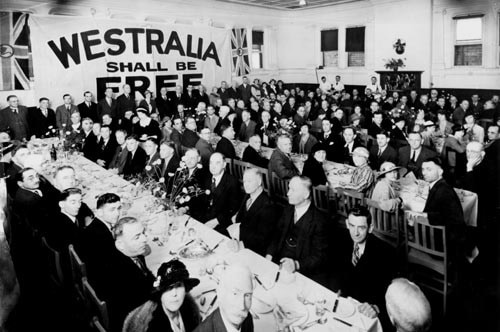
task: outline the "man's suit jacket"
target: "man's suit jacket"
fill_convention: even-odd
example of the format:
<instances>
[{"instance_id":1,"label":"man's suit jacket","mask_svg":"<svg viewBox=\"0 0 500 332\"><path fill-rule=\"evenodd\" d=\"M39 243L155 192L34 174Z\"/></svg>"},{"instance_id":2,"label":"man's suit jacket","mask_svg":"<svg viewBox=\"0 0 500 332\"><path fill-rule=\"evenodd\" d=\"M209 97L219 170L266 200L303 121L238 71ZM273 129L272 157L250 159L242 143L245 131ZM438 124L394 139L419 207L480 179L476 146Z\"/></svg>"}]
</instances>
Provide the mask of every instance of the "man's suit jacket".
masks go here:
<instances>
[{"instance_id":1,"label":"man's suit jacket","mask_svg":"<svg viewBox=\"0 0 500 332\"><path fill-rule=\"evenodd\" d=\"M251 86L250 84L246 84L246 86L243 84L241 84L237 89L239 96L244 102L246 104L250 103L249 102L249 100L252 95L251 90Z\"/></svg>"},{"instance_id":2,"label":"man's suit jacket","mask_svg":"<svg viewBox=\"0 0 500 332\"><path fill-rule=\"evenodd\" d=\"M135 105L135 100L133 97L133 93L131 93L128 97L124 94L121 94L116 100L116 114L118 119L123 119L126 112L126 111L130 111L135 112L136 104Z\"/></svg>"},{"instance_id":3,"label":"man's suit jacket","mask_svg":"<svg viewBox=\"0 0 500 332\"><path fill-rule=\"evenodd\" d=\"M301 135L298 135L294 138L293 143L293 152L297 153L301 153L308 154L311 152L313 146L318 143L317 139L311 134L309 134L309 136L305 144L304 143L303 151L301 151L300 146L301 139Z\"/></svg>"},{"instance_id":4,"label":"man's suit jacket","mask_svg":"<svg viewBox=\"0 0 500 332\"><path fill-rule=\"evenodd\" d=\"M182 94L182 100L181 100L186 109L189 110L193 111L197 106L197 97L193 90L190 96L187 92Z\"/></svg>"},{"instance_id":5,"label":"man's suit jacket","mask_svg":"<svg viewBox=\"0 0 500 332\"><path fill-rule=\"evenodd\" d=\"M218 94L222 101L223 105L227 105L227 102L230 97L229 94L229 90L227 88L223 90L221 89L223 88L219 88L217 91Z\"/></svg>"},{"instance_id":6,"label":"man's suit jacket","mask_svg":"<svg viewBox=\"0 0 500 332\"><path fill-rule=\"evenodd\" d=\"M157 180L159 179L159 178L161 163L159 152L155 152L152 157L146 156L146 163L145 167L150 166L151 168L149 171L145 168L144 171L145 174ZM154 165L158 163L160 163L160 165Z\"/></svg>"},{"instance_id":7,"label":"man's suit jacket","mask_svg":"<svg viewBox=\"0 0 500 332\"><path fill-rule=\"evenodd\" d=\"M112 98L111 100L111 104L108 104L108 103L105 97L98 102L97 112L98 110L99 122L103 121L102 120L102 116L105 114L109 114L113 119L117 119L114 121L118 121L116 107L117 109L117 103L116 99Z\"/></svg>"},{"instance_id":8,"label":"man's suit jacket","mask_svg":"<svg viewBox=\"0 0 500 332\"><path fill-rule=\"evenodd\" d=\"M299 262L300 268L299 272L310 278L315 279L324 272L324 266L326 258L328 246L327 235L327 218L311 203L305 214L298 220L296 224L303 223L304 232L297 234L296 258ZM285 242L289 228L293 226L294 220L295 206L287 206L284 210L277 224L277 230L269 247L266 253L272 255L274 263L279 263L280 259L279 255L282 249L286 246Z\"/></svg>"},{"instance_id":9,"label":"man's suit jacket","mask_svg":"<svg viewBox=\"0 0 500 332\"><path fill-rule=\"evenodd\" d=\"M238 136L239 140L244 142L248 142L250 137L254 135L256 127L256 123L252 120L249 120L248 126L246 123L242 122L240 128L238 132Z\"/></svg>"},{"instance_id":10,"label":"man's suit jacket","mask_svg":"<svg viewBox=\"0 0 500 332\"><path fill-rule=\"evenodd\" d=\"M175 146L176 154L180 156L182 153L182 142L181 144L182 138L182 133L177 130L178 129L172 128L172 132L170 136L170 140L173 142Z\"/></svg>"},{"instance_id":11,"label":"man's suit jacket","mask_svg":"<svg viewBox=\"0 0 500 332\"><path fill-rule=\"evenodd\" d=\"M210 156L214 153L214 150L211 144L205 140L200 138L196 144L195 147L199 152L201 159L201 161L204 167L208 167L209 163Z\"/></svg>"},{"instance_id":12,"label":"man's suit jacket","mask_svg":"<svg viewBox=\"0 0 500 332\"><path fill-rule=\"evenodd\" d=\"M466 111L460 106L453 111L452 116L452 122L455 124L461 125L464 123L464 119Z\"/></svg>"},{"instance_id":13,"label":"man's suit jacket","mask_svg":"<svg viewBox=\"0 0 500 332\"><path fill-rule=\"evenodd\" d=\"M228 332L225 326L221 316L220 309L218 308L215 310L201 322L201 324L192 332ZM253 320L250 312L243 322L240 328L240 332L254 332Z\"/></svg>"},{"instance_id":14,"label":"man's suit jacket","mask_svg":"<svg viewBox=\"0 0 500 332\"><path fill-rule=\"evenodd\" d=\"M208 117L210 116L205 117L203 127L205 128L209 128L211 132L215 132L215 131L219 124L219 116L215 115L214 114L212 118Z\"/></svg>"},{"instance_id":15,"label":"man's suit jacket","mask_svg":"<svg viewBox=\"0 0 500 332\"><path fill-rule=\"evenodd\" d=\"M182 135L181 142L182 146L186 148L194 148L199 139L199 137L197 133L189 129L185 129Z\"/></svg>"},{"instance_id":16,"label":"man's suit jacket","mask_svg":"<svg viewBox=\"0 0 500 332\"><path fill-rule=\"evenodd\" d=\"M58 128L62 130L63 126L64 124L67 131L69 128L71 128L71 114L78 111L78 107L72 104L71 104L69 112L65 104L62 105L58 106L56 109L56 123Z\"/></svg>"},{"instance_id":17,"label":"man's suit jacket","mask_svg":"<svg viewBox=\"0 0 500 332\"><path fill-rule=\"evenodd\" d=\"M237 158L234 146L230 140L223 136L217 144L216 148L216 152L222 153L225 158L236 159L240 159L238 158Z\"/></svg>"},{"instance_id":18,"label":"man's suit jacket","mask_svg":"<svg viewBox=\"0 0 500 332\"><path fill-rule=\"evenodd\" d=\"M348 147L345 146L345 142L342 138L342 140L339 145L338 143L337 146L337 151L335 154L335 158L337 158L333 161L340 163L347 164L354 166L354 164L351 153L358 147L363 147L363 146L356 138L353 143L352 151L349 151Z\"/></svg>"},{"instance_id":19,"label":"man's suit jacket","mask_svg":"<svg viewBox=\"0 0 500 332\"><path fill-rule=\"evenodd\" d=\"M416 161L416 165L415 176L418 178L422 178L421 168L422 164L425 160L429 158L433 158L437 156L437 153L431 150L424 146L422 146L421 151ZM404 167L408 169L408 165L410 161L411 155L411 148L409 145L403 147L399 149L398 154L398 166Z\"/></svg>"},{"instance_id":20,"label":"man's suit jacket","mask_svg":"<svg viewBox=\"0 0 500 332\"><path fill-rule=\"evenodd\" d=\"M18 109L17 115L12 112L10 106L5 108L0 111L0 131L7 131L7 129L10 129L10 133L11 139L16 140L21 140L25 137L28 141L30 137L30 129L28 119L28 111L26 107L20 105L16 108Z\"/></svg>"},{"instance_id":21,"label":"man's suit jacket","mask_svg":"<svg viewBox=\"0 0 500 332\"><path fill-rule=\"evenodd\" d=\"M167 92L168 103L170 108L172 111L172 113L177 112L177 108L178 104L182 103L183 98L183 94L179 95L172 91L173 92Z\"/></svg>"},{"instance_id":22,"label":"man's suit jacket","mask_svg":"<svg viewBox=\"0 0 500 332\"><path fill-rule=\"evenodd\" d=\"M86 158L94 162L96 161L99 154L99 143L97 140L97 138L92 131L86 136L85 136L85 140L83 144L82 151L85 157ZM82 135L85 135L85 134L82 129Z\"/></svg>"},{"instance_id":23,"label":"man's suit jacket","mask_svg":"<svg viewBox=\"0 0 500 332\"><path fill-rule=\"evenodd\" d=\"M290 157L285 154L277 147L273 152L270 159L268 167L269 176L271 177L273 172L281 179L290 179L295 176L300 174Z\"/></svg>"},{"instance_id":24,"label":"man's suit jacket","mask_svg":"<svg viewBox=\"0 0 500 332\"><path fill-rule=\"evenodd\" d=\"M110 169L114 168L118 169L118 174L122 174L123 172L123 168L125 165L127 159L127 155L128 151L126 147L117 146L114 153L112 160L109 165L108 169Z\"/></svg>"},{"instance_id":25,"label":"man's suit jacket","mask_svg":"<svg viewBox=\"0 0 500 332\"><path fill-rule=\"evenodd\" d=\"M105 146L104 144L104 140L101 138L98 144L97 149L97 159L100 159L106 162L104 168L108 169L113 159L116 149L117 145L116 141L112 135Z\"/></svg>"},{"instance_id":26,"label":"man's suit jacket","mask_svg":"<svg viewBox=\"0 0 500 332\"><path fill-rule=\"evenodd\" d=\"M126 162L123 169L123 173L125 176L136 175L142 173L146 164L147 158L146 152L139 146L138 146L136 151L134 155L128 150Z\"/></svg>"},{"instance_id":27,"label":"man's suit jacket","mask_svg":"<svg viewBox=\"0 0 500 332\"><path fill-rule=\"evenodd\" d=\"M272 202L266 193L263 191L251 205L249 210L247 212L246 204L251 195L246 195L236 216L236 223L240 223L240 240L244 243L245 247L265 257L267 249L271 243L276 227L276 223L278 215L277 207Z\"/></svg>"},{"instance_id":28,"label":"man's suit jacket","mask_svg":"<svg viewBox=\"0 0 500 332\"><path fill-rule=\"evenodd\" d=\"M46 235L48 243L51 247L67 257L68 245L73 244L77 249L80 248L80 244L82 239L82 231L83 227L82 222L77 217L76 223L72 221L69 217L61 212L58 212L47 224L47 230Z\"/></svg>"},{"instance_id":29,"label":"man's suit jacket","mask_svg":"<svg viewBox=\"0 0 500 332\"><path fill-rule=\"evenodd\" d=\"M318 136L318 142L322 144L326 151L326 159L330 161L334 161L336 158L336 154L338 149L336 145L339 144L340 138L340 136L336 136L333 132L330 132L330 133L326 139L325 136L324 132L321 132Z\"/></svg>"},{"instance_id":30,"label":"man's suit jacket","mask_svg":"<svg viewBox=\"0 0 500 332\"><path fill-rule=\"evenodd\" d=\"M248 145L243 152L242 161L247 162L259 167L267 169L268 168L269 160L258 153L254 148L249 145Z\"/></svg>"},{"instance_id":31,"label":"man's suit jacket","mask_svg":"<svg viewBox=\"0 0 500 332\"><path fill-rule=\"evenodd\" d=\"M156 98L155 99L157 109L160 115L160 118L162 118L167 115L170 116L172 116L172 112L170 111L168 97L166 94L165 99L161 96L161 95Z\"/></svg>"},{"instance_id":32,"label":"man's suit jacket","mask_svg":"<svg viewBox=\"0 0 500 332\"><path fill-rule=\"evenodd\" d=\"M30 129L30 134L34 135L38 138L46 137L47 132L49 132L49 127L51 126L55 129L57 129L56 119L55 112L51 109L47 109L47 117L44 116L40 107L30 111L28 115L28 121Z\"/></svg>"},{"instance_id":33,"label":"man's suit jacket","mask_svg":"<svg viewBox=\"0 0 500 332\"><path fill-rule=\"evenodd\" d=\"M229 96L229 98L232 98L236 100L236 99L240 98L238 90L238 88L235 88L231 87L227 89Z\"/></svg>"},{"instance_id":34,"label":"man's suit jacket","mask_svg":"<svg viewBox=\"0 0 500 332\"><path fill-rule=\"evenodd\" d=\"M394 148L389 145L387 145L387 146L380 156L378 156L378 153L379 149L378 145L373 145L370 150L370 155L369 157L370 165L373 170L379 171L382 164L383 163L387 161L392 163L397 164L398 158L398 154Z\"/></svg>"},{"instance_id":35,"label":"man's suit jacket","mask_svg":"<svg viewBox=\"0 0 500 332\"><path fill-rule=\"evenodd\" d=\"M80 113L82 119L86 118L87 117L93 120L93 122L101 122L102 118L99 117L97 104L93 102L91 102L89 107L85 102L81 102L83 103L78 104L78 109Z\"/></svg>"},{"instance_id":36,"label":"man's suit jacket","mask_svg":"<svg viewBox=\"0 0 500 332\"><path fill-rule=\"evenodd\" d=\"M40 196L28 190L22 188L18 188L15 194L13 205L13 212L18 216L24 219L29 224L27 226L33 231L43 234L47 232L48 227L51 217L50 203L46 195Z\"/></svg>"}]
</instances>

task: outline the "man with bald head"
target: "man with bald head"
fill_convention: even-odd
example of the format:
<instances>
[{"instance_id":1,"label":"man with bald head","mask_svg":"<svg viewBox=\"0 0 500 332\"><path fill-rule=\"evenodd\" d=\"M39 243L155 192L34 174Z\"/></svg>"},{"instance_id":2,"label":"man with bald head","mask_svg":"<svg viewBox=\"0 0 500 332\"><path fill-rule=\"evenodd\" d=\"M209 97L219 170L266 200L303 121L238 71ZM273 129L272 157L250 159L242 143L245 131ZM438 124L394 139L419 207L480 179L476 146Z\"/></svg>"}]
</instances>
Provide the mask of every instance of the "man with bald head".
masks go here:
<instances>
[{"instance_id":1,"label":"man with bald head","mask_svg":"<svg viewBox=\"0 0 500 332\"><path fill-rule=\"evenodd\" d=\"M252 273L247 267L239 265L230 265L224 272L220 280L217 290L218 301L219 307L208 316L205 319L194 331L199 332L253 332L254 329L252 317L250 311L252 305L253 285Z\"/></svg>"},{"instance_id":2,"label":"man with bald head","mask_svg":"<svg viewBox=\"0 0 500 332\"><path fill-rule=\"evenodd\" d=\"M389 317L397 332L425 332L429 330L432 322L431 309L429 302L423 293L417 285L403 278L399 278L393 280L387 289L385 296L386 306Z\"/></svg>"}]
</instances>

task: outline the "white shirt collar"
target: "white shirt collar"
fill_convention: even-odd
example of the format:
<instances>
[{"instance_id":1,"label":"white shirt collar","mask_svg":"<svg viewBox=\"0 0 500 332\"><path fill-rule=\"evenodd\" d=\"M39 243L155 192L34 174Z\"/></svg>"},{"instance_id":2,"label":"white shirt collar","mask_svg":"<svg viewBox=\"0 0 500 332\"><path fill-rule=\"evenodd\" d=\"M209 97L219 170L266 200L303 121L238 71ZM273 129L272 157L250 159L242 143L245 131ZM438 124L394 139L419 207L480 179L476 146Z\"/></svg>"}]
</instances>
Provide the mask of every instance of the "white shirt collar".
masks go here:
<instances>
[{"instance_id":1,"label":"white shirt collar","mask_svg":"<svg viewBox=\"0 0 500 332\"><path fill-rule=\"evenodd\" d=\"M76 217L70 215L63 211L60 211L69 218L72 222L76 224Z\"/></svg>"},{"instance_id":2,"label":"white shirt collar","mask_svg":"<svg viewBox=\"0 0 500 332\"><path fill-rule=\"evenodd\" d=\"M380 147L379 145L379 149L381 152L382 154L384 152L388 145L387 143L384 147Z\"/></svg>"},{"instance_id":3,"label":"white shirt collar","mask_svg":"<svg viewBox=\"0 0 500 332\"><path fill-rule=\"evenodd\" d=\"M224 316L222 310L219 309L222 320L223 323L226 328L227 332L240 332L241 330L241 326L240 329L236 329Z\"/></svg>"},{"instance_id":4,"label":"white shirt collar","mask_svg":"<svg viewBox=\"0 0 500 332\"><path fill-rule=\"evenodd\" d=\"M213 175L213 179L215 179L215 185L218 186L220 182L222 177L223 177L224 173L224 172L224 171L220 173L222 174L216 175L218 176Z\"/></svg>"},{"instance_id":5,"label":"white shirt collar","mask_svg":"<svg viewBox=\"0 0 500 332\"><path fill-rule=\"evenodd\" d=\"M365 250L366 244L366 240L363 242L358 244L358 250L359 256L360 258L363 254Z\"/></svg>"},{"instance_id":6,"label":"white shirt collar","mask_svg":"<svg viewBox=\"0 0 500 332\"><path fill-rule=\"evenodd\" d=\"M429 190L433 188L433 187L441 178L438 179L430 183L429 184Z\"/></svg>"},{"instance_id":7,"label":"white shirt collar","mask_svg":"<svg viewBox=\"0 0 500 332\"><path fill-rule=\"evenodd\" d=\"M295 211L296 221L297 221L306 213L309 208L311 204L311 202L310 200L307 204L301 207L295 207Z\"/></svg>"},{"instance_id":8,"label":"white shirt collar","mask_svg":"<svg viewBox=\"0 0 500 332\"><path fill-rule=\"evenodd\" d=\"M261 188L255 192L251 194L250 193L250 198L252 201L252 205L255 201L260 195L263 192L263 188Z\"/></svg>"}]
</instances>

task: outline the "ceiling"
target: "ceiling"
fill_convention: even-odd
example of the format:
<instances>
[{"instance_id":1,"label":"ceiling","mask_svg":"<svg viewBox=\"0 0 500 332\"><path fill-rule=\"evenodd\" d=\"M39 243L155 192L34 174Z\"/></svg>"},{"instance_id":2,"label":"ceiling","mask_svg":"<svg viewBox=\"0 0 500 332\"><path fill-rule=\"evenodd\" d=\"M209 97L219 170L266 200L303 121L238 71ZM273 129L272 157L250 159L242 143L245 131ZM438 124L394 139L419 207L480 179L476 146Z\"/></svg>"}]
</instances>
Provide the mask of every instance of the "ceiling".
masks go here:
<instances>
[{"instance_id":1,"label":"ceiling","mask_svg":"<svg viewBox=\"0 0 500 332\"><path fill-rule=\"evenodd\" d=\"M330 6L339 4L360 1L364 0L306 0L306 5L304 6L299 5L299 0L215 0L220 2L240 4L269 8L283 10L296 10L309 9Z\"/></svg>"}]
</instances>

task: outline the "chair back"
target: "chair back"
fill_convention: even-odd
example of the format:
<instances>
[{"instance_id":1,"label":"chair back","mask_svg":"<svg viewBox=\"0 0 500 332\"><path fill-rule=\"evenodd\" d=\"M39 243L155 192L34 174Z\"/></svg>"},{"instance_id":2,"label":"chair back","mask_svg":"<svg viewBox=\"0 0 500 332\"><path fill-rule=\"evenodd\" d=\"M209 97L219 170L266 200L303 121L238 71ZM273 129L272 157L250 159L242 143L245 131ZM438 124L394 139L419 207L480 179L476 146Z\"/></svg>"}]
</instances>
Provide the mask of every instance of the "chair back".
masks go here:
<instances>
[{"instance_id":1,"label":"chair back","mask_svg":"<svg viewBox=\"0 0 500 332\"><path fill-rule=\"evenodd\" d=\"M241 187L243 187L243 175L246 169L248 168L252 168L253 166L252 164L238 160L232 160L232 167L234 175L238 180L240 183Z\"/></svg>"},{"instance_id":2,"label":"chair back","mask_svg":"<svg viewBox=\"0 0 500 332\"><path fill-rule=\"evenodd\" d=\"M288 199L287 194L290 180L284 180L280 178L273 172L272 171L271 178L271 189L272 197L276 203L280 205L285 206L288 204Z\"/></svg>"},{"instance_id":3,"label":"chair back","mask_svg":"<svg viewBox=\"0 0 500 332\"><path fill-rule=\"evenodd\" d=\"M364 194L353 190L338 188L336 188L336 200L337 214L342 218L347 219L349 211L354 207L358 205L364 205Z\"/></svg>"},{"instance_id":4,"label":"chair back","mask_svg":"<svg viewBox=\"0 0 500 332\"><path fill-rule=\"evenodd\" d=\"M393 247L398 247L400 243L399 218L399 209L397 209L393 212L390 212L382 210L378 202L367 198L365 201L366 205L370 211L372 217L373 231L374 235L386 242Z\"/></svg>"},{"instance_id":5,"label":"chair back","mask_svg":"<svg viewBox=\"0 0 500 332\"><path fill-rule=\"evenodd\" d=\"M92 316L91 324L95 331L98 332L107 332L107 331L103 326L99 320L100 319L96 316L94 316L93 318Z\"/></svg>"},{"instance_id":6,"label":"chair back","mask_svg":"<svg viewBox=\"0 0 500 332\"><path fill-rule=\"evenodd\" d=\"M253 169L254 168L257 169L262 176L263 185L263 189L270 197L271 195L271 184L268 169L256 166L251 164Z\"/></svg>"},{"instance_id":7,"label":"chair back","mask_svg":"<svg viewBox=\"0 0 500 332\"><path fill-rule=\"evenodd\" d=\"M82 279L87 277L86 265L80 258L76 252L74 247L71 243L68 248L69 254L71 271L72 279L73 286L78 298L82 301L84 299L83 294L83 288Z\"/></svg>"},{"instance_id":8,"label":"chair back","mask_svg":"<svg viewBox=\"0 0 500 332\"><path fill-rule=\"evenodd\" d=\"M329 194L330 190L328 186L324 185L319 185L314 187L313 186L312 191L313 201L317 209L326 214L326 215L330 215L330 199Z\"/></svg>"},{"instance_id":9,"label":"chair back","mask_svg":"<svg viewBox=\"0 0 500 332\"><path fill-rule=\"evenodd\" d=\"M109 316L106 302L99 299L95 291L88 281L86 277L82 278L83 289L83 293L87 307L89 311L91 317L97 317L100 324L105 330L109 329Z\"/></svg>"},{"instance_id":10,"label":"chair back","mask_svg":"<svg viewBox=\"0 0 500 332\"><path fill-rule=\"evenodd\" d=\"M45 237L41 237L41 241L43 253L43 256L46 260L47 267L49 272L49 276L51 280L56 286L60 287L64 287L65 283L65 279L62 267L61 260L61 254L56 250L51 247L48 243Z\"/></svg>"}]
</instances>

